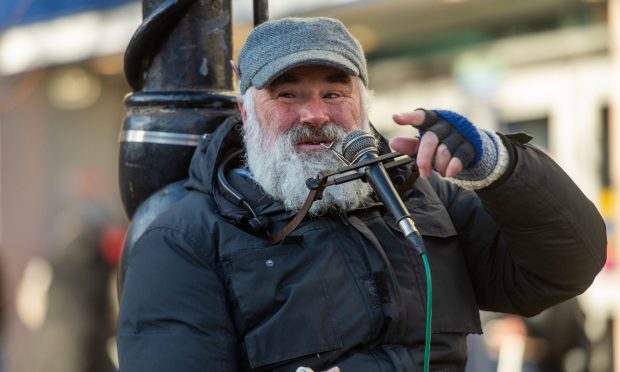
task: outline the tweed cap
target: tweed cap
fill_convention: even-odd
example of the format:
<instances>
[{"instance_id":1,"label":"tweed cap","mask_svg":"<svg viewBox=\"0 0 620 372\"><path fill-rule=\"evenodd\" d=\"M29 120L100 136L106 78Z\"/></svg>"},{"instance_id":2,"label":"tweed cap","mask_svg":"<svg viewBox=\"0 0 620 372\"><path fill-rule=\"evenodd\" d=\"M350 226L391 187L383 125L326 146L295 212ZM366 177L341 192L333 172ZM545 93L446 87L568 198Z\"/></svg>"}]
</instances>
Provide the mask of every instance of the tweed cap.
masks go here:
<instances>
[{"instance_id":1,"label":"tweed cap","mask_svg":"<svg viewBox=\"0 0 620 372\"><path fill-rule=\"evenodd\" d=\"M348 31L341 21L324 17L314 18L286 18L266 22L254 28L248 37L239 54L240 88L242 94L251 86L261 90L281 74L291 68L304 65L316 64L336 67L350 74L359 76L367 86L368 82L366 61L361 44Z\"/></svg>"}]
</instances>

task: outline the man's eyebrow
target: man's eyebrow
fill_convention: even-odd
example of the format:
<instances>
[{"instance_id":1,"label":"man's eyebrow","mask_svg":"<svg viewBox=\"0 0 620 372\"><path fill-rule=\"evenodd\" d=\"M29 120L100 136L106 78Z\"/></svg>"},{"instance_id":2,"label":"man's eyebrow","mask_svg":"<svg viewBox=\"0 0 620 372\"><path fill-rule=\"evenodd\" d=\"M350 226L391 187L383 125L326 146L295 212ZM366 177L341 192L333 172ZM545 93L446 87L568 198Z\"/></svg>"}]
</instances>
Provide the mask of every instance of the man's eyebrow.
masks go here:
<instances>
[{"instance_id":1,"label":"man's eyebrow","mask_svg":"<svg viewBox=\"0 0 620 372\"><path fill-rule=\"evenodd\" d=\"M292 74L284 73L272 81L269 85L269 89L273 89L280 85L288 83L295 83L299 81L299 79L296 75Z\"/></svg>"},{"instance_id":2,"label":"man's eyebrow","mask_svg":"<svg viewBox=\"0 0 620 372\"><path fill-rule=\"evenodd\" d=\"M284 73L275 79L268 85L268 89L271 90L276 89L278 86L289 83L292 84L296 83L300 81L300 77L296 74L292 73ZM330 74L325 77L325 80L330 83L351 84L351 75L347 74L348 73L338 71Z\"/></svg>"},{"instance_id":3,"label":"man's eyebrow","mask_svg":"<svg viewBox=\"0 0 620 372\"><path fill-rule=\"evenodd\" d=\"M339 83L348 84L351 82L350 75L347 74L343 72L337 72L327 76L326 80L331 83Z\"/></svg>"}]
</instances>

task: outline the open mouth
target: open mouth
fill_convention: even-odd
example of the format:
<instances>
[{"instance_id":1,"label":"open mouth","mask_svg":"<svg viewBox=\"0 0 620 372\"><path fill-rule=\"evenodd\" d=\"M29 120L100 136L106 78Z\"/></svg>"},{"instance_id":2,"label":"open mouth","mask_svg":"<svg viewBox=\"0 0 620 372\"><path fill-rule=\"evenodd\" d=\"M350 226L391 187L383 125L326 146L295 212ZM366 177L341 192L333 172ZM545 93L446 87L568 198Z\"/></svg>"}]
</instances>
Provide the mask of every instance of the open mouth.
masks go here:
<instances>
[{"instance_id":1,"label":"open mouth","mask_svg":"<svg viewBox=\"0 0 620 372\"><path fill-rule=\"evenodd\" d=\"M311 138L309 139L305 139L298 142L297 145L298 147L310 149L321 148L329 148L333 145L334 141L327 138Z\"/></svg>"}]
</instances>

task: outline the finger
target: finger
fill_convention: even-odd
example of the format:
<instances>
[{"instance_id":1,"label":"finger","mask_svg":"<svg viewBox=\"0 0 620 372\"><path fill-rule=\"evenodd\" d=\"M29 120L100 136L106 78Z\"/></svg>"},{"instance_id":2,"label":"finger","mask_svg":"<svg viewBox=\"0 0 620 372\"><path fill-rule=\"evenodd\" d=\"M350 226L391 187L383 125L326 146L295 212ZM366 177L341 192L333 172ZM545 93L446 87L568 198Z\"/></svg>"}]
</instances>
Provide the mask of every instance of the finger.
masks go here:
<instances>
[{"instance_id":1,"label":"finger","mask_svg":"<svg viewBox=\"0 0 620 372\"><path fill-rule=\"evenodd\" d=\"M416 154L418 150L420 142L420 139L416 137L395 137L388 142L390 146L393 150L401 153L407 155L412 156Z\"/></svg>"},{"instance_id":2,"label":"finger","mask_svg":"<svg viewBox=\"0 0 620 372\"><path fill-rule=\"evenodd\" d=\"M443 177L447 167L452 157L450 152L448 148L445 144L440 144L437 148L436 155L435 153L434 167Z\"/></svg>"},{"instance_id":3,"label":"finger","mask_svg":"<svg viewBox=\"0 0 620 372\"><path fill-rule=\"evenodd\" d=\"M420 130L426 130L432 127L439 122L439 118L438 114L433 111L419 108L415 110L424 112L424 121L419 125L416 127Z\"/></svg>"},{"instance_id":4,"label":"finger","mask_svg":"<svg viewBox=\"0 0 620 372\"><path fill-rule=\"evenodd\" d=\"M427 130L436 134L439 140L439 142L441 142L453 132L452 125L445 121L441 121L433 125L429 126ZM427 124L423 124L422 126L426 125ZM422 129L422 127L419 128Z\"/></svg>"},{"instance_id":5,"label":"finger","mask_svg":"<svg viewBox=\"0 0 620 372\"><path fill-rule=\"evenodd\" d=\"M340 372L340 371L339 367L334 367L330 368L331 369L324 371L327 372Z\"/></svg>"},{"instance_id":6,"label":"finger","mask_svg":"<svg viewBox=\"0 0 620 372\"><path fill-rule=\"evenodd\" d=\"M462 171L463 167L463 164L459 158L453 157L448 164L445 171L445 176L448 177L453 177L455 176Z\"/></svg>"},{"instance_id":7,"label":"finger","mask_svg":"<svg viewBox=\"0 0 620 372\"><path fill-rule=\"evenodd\" d=\"M446 138L442 140L442 144L446 145L449 151L453 154L455 153L456 149L466 142L465 138L457 131L452 131Z\"/></svg>"},{"instance_id":8,"label":"finger","mask_svg":"<svg viewBox=\"0 0 620 372\"><path fill-rule=\"evenodd\" d=\"M404 125L413 125L415 126L420 125L424 122L425 118L425 112L419 109L412 111L395 114L393 115L393 119L397 124Z\"/></svg>"},{"instance_id":9,"label":"finger","mask_svg":"<svg viewBox=\"0 0 620 372\"><path fill-rule=\"evenodd\" d=\"M466 141L459 146L453 153L453 157L460 159L463 169L469 166L475 158L475 149L470 142Z\"/></svg>"},{"instance_id":10,"label":"finger","mask_svg":"<svg viewBox=\"0 0 620 372\"><path fill-rule=\"evenodd\" d=\"M419 169L421 177L426 178L430 177L432 170L432 162L435 155L438 143L438 139L435 133L429 132L422 136L416 158L416 163Z\"/></svg>"}]
</instances>

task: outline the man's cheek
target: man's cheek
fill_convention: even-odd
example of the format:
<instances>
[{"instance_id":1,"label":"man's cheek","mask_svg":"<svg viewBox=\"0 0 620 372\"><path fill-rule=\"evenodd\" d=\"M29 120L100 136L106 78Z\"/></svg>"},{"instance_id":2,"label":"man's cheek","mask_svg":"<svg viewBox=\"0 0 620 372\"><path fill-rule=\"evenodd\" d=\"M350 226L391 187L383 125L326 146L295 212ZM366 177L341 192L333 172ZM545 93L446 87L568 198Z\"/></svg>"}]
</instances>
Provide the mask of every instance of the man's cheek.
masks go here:
<instances>
[{"instance_id":1,"label":"man's cheek","mask_svg":"<svg viewBox=\"0 0 620 372\"><path fill-rule=\"evenodd\" d=\"M283 132L278 132L271 130L268 132L264 132L262 138L262 142L261 140L263 150L267 152L273 150L277 145L278 141L282 140L282 137L286 134Z\"/></svg>"}]
</instances>

